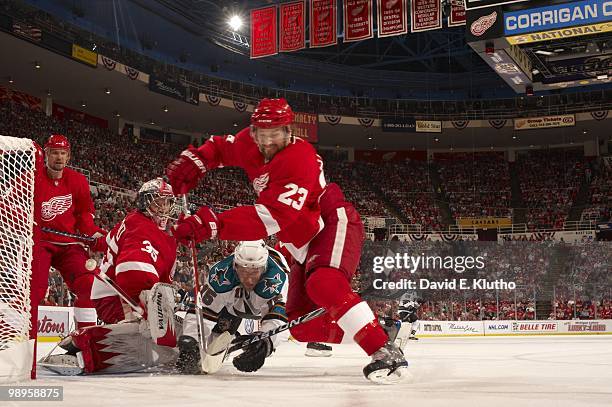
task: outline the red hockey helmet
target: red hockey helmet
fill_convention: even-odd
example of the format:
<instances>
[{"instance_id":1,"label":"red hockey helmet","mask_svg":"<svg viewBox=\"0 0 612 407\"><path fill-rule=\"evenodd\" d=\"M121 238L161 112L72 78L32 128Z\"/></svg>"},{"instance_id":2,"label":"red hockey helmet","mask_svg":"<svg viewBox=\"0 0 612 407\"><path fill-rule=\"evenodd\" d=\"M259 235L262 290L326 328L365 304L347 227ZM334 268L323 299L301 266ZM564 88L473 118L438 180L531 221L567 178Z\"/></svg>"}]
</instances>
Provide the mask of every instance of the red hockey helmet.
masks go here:
<instances>
[{"instance_id":1,"label":"red hockey helmet","mask_svg":"<svg viewBox=\"0 0 612 407\"><path fill-rule=\"evenodd\" d=\"M294 113L284 98L272 99L265 98L259 102L251 117L251 125L260 128L264 128L266 129L285 126L292 124L294 119Z\"/></svg>"},{"instance_id":2,"label":"red hockey helmet","mask_svg":"<svg viewBox=\"0 0 612 407\"><path fill-rule=\"evenodd\" d=\"M61 149L70 150L70 144L66 136L59 134L54 134L49 137L49 138L45 144L44 149L50 148L55 149Z\"/></svg>"}]
</instances>

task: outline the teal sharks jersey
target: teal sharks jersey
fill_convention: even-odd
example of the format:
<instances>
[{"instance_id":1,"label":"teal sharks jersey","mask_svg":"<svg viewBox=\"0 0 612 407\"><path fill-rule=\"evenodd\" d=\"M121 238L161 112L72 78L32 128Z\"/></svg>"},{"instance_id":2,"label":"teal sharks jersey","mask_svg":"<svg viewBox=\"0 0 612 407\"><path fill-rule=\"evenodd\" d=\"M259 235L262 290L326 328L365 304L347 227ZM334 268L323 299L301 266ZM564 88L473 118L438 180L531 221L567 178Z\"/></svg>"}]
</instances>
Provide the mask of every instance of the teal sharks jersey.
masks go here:
<instances>
[{"instance_id":1,"label":"teal sharks jersey","mask_svg":"<svg viewBox=\"0 0 612 407\"><path fill-rule=\"evenodd\" d=\"M257 319L263 321L274 321L276 326L286 322L285 303L288 287L288 273L289 269L283 255L268 247L269 254L267 266L258 283L252 291L246 291L242 285L234 268L234 254L228 256L211 267L207 280L202 289L203 316L214 322L219 312L224 308L232 314L242 318Z\"/></svg>"}]
</instances>

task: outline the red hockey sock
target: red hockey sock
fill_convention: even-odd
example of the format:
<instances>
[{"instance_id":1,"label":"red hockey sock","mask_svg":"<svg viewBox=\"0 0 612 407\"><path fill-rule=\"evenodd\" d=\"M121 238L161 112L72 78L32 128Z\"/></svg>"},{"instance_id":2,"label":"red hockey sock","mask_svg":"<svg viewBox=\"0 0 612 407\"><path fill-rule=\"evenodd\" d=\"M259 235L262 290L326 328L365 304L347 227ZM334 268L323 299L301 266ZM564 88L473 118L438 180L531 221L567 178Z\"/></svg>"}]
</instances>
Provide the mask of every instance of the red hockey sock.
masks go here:
<instances>
[{"instance_id":1,"label":"red hockey sock","mask_svg":"<svg viewBox=\"0 0 612 407\"><path fill-rule=\"evenodd\" d=\"M388 336L380 325L367 303L360 298L358 294L353 292L345 276L337 270L332 268L317 268L308 278L306 284L306 290L310 298L318 305L326 308L331 319L345 334L353 338L366 353L370 355L380 348L388 340Z\"/></svg>"}]
</instances>

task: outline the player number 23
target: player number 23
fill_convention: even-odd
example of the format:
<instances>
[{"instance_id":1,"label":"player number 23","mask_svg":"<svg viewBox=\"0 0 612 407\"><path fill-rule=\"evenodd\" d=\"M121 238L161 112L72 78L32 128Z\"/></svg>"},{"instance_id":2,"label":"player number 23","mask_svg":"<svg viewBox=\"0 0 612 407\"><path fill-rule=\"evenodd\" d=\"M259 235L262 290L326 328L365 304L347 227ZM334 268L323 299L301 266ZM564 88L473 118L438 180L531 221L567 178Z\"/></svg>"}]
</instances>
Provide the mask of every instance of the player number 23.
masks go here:
<instances>
[{"instance_id":1,"label":"player number 23","mask_svg":"<svg viewBox=\"0 0 612 407\"><path fill-rule=\"evenodd\" d=\"M297 185L293 183L287 183L284 187L288 189L286 192L281 193L278 197L278 201L299 210L303 207L305 201L308 194L308 190ZM298 197L294 197L297 193Z\"/></svg>"}]
</instances>

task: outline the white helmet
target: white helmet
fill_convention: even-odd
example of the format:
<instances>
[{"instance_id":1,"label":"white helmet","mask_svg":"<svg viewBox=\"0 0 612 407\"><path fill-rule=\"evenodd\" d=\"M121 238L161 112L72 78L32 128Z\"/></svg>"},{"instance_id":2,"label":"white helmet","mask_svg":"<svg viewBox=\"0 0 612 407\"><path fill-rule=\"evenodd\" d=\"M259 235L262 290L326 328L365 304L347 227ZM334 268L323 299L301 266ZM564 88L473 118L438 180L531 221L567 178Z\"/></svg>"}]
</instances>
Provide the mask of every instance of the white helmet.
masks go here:
<instances>
[{"instance_id":1,"label":"white helmet","mask_svg":"<svg viewBox=\"0 0 612 407\"><path fill-rule=\"evenodd\" d=\"M264 241L262 240L257 240L255 241L241 241L236 247L234 253L234 265L236 266L252 268L258 268L265 269L269 254L268 250Z\"/></svg>"}]
</instances>

